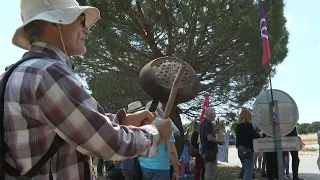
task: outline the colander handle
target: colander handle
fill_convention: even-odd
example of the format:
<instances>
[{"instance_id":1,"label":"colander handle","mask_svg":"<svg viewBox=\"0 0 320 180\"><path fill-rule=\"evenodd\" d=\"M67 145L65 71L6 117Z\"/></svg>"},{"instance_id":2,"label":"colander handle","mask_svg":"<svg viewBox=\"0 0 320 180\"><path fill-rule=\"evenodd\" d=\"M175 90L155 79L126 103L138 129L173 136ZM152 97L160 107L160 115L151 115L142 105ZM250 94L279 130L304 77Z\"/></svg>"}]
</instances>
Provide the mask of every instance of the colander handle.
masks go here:
<instances>
[{"instance_id":1,"label":"colander handle","mask_svg":"<svg viewBox=\"0 0 320 180\"><path fill-rule=\"evenodd\" d=\"M151 105L149 109L150 112L155 112L157 108L160 101L156 99L153 99Z\"/></svg>"},{"instance_id":2,"label":"colander handle","mask_svg":"<svg viewBox=\"0 0 320 180\"><path fill-rule=\"evenodd\" d=\"M179 89L179 85L182 79L187 66L186 65L182 65L179 69L176 77L173 83L170 94L164 113L163 119L168 119L174 102L176 98L177 93Z\"/></svg>"}]
</instances>

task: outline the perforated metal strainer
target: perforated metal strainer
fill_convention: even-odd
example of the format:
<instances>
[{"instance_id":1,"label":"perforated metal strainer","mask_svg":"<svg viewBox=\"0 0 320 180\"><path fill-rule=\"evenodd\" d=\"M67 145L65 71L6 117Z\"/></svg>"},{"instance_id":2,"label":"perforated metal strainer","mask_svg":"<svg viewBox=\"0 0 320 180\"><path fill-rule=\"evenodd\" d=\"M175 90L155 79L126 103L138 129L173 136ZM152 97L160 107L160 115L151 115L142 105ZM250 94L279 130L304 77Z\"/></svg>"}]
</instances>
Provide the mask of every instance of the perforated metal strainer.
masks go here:
<instances>
[{"instance_id":1,"label":"perforated metal strainer","mask_svg":"<svg viewBox=\"0 0 320 180\"><path fill-rule=\"evenodd\" d=\"M173 83L177 76L180 67L185 66L181 81L178 85L178 89L176 97L174 102L175 104L186 102L196 97L200 90L200 82L198 77L193 68L189 64L182 60L174 57L160 57L150 62L143 67L139 75L139 79L140 85L145 92L155 100L166 103L168 100Z\"/></svg>"}]
</instances>

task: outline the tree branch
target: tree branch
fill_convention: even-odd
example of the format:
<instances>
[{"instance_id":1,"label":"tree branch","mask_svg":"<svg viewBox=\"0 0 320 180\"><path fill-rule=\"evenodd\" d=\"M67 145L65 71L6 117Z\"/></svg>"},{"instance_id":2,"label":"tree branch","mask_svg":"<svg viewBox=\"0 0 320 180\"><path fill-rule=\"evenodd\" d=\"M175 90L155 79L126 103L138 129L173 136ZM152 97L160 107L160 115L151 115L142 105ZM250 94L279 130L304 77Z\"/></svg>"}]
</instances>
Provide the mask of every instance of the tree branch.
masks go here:
<instances>
[{"instance_id":1,"label":"tree branch","mask_svg":"<svg viewBox=\"0 0 320 180\"><path fill-rule=\"evenodd\" d=\"M171 21L173 21L171 12L172 12L171 10L166 8L165 5L165 0L161 0L160 2L160 6L163 16L164 23L167 30L168 40L168 46L167 55L172 56L172 55L174 52L174 46L172 30L172 24L175 23Z\"/></svg>"},{"instance_id":2,"label":"tree branch","mask_svg":"<svg viewBox=\"0 0 320 180\"><path fill-rule=\"evenodd\" d=\"M155 58L163 56L162 52L158 49L156 42L155 44L154 34L152 30L152 28L145 18L145 17L142 11L142 1L140 0L136 0L136 1L138 16L141 19L144 30L146 33L145 39L147 43L148 43L151 48L153 53L155 56Z\"/></svg>"},{"instance_id":3,"label":"tree branch","mask_svg":"<svg viewBox=\"0 0 320 180\"><path fill-rule=\"evenodd\" d=\"M187 53L186 57L190 58L192 53L193 53L193 48L195 44L194 43L196 35L196 31L198 19L198 16L200 12L200 7L202 6L198 5L202 3L198 3L194 2L196 4L195 6L195 10L194 14L191 19L191 23L190 21L188 32L189 32L189 39L187 47ZM195 65L192 63L191 66ZM193 62L195 61L191 61Z\"/></svg>"}]
</instances>

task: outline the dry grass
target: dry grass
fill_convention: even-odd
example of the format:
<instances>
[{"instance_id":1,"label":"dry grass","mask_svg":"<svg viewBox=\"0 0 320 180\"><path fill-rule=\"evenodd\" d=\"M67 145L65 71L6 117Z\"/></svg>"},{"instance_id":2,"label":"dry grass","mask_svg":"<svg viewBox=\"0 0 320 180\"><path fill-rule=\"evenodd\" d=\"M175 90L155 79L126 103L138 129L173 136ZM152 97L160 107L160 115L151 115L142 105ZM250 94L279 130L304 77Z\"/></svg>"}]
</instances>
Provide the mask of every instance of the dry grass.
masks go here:
<instances>
[{"instance_id":1,"label":"dry grass","mask_svg":"<svg viewBox=\"0 0 320 180\"><path fill-rule=\"evenodd\" d=\"M237 179L240 171L240 167L238 166L231 165L225 164L219 164L217 171L217 175L216 179L218 180Z\"/></svg>"},{"instance_id":2,"label":"dry grass","mask_svg":"<svg viewBox=\"0 0 320 180\"><path fill-rule=\"evenodd\" d=\"M227 164L222 163L218 165L217 174L216 180L234 180L239 179L238 176L240 171L240 167L239 166ZM262 180L265 178L261 178L261 173L255 173L255 175L256 175L254 180Z\"/></svg>"},{"instance_id":3,"label":"dry grass","mask_svg":"<svg viewBox=\"0 0 320 180\"><path fill-rule=\"evenodd\" d=\"M310 134L303 134L299 135L302 140L305 144L317 144L317 135L314 133Z\"/></svg>"}]
</instances>

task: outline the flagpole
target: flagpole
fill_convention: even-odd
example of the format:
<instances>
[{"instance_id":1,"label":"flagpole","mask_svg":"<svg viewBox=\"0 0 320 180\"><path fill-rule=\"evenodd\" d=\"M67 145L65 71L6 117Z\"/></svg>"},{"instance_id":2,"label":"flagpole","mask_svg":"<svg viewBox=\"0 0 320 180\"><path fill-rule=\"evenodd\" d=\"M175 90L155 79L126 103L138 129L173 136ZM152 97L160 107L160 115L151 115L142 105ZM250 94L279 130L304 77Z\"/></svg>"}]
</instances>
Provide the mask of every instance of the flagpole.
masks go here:
<instances>
[{"instance_id":1,"label":"flagpole","mask_svg":"<svg viewBox=\"0 0 320 180\"><path fill-rule=\"evenodd\" d=\"M272 84L272 80L271 76L272 68L270 61L269 63L269 81L271 96L271 100L272 106L274 106L273 91Z\"/></svg>"},{"instance_id":2,"label":"flagpole","mask_svg":"<svg viewBox=\"0 0 320 180\"><path fill-rule=\"evenodd\" d=\"M278 179L283 180L284 180L282 152L281 136L280 131L279 117L278 116L279 112L278 105L278 101L274 101L272 84L272 80L271 76L272 68L270 61L269 62L270 56L270 51L268 35L267 30L266 20L264 15L264 11L262 3L262 1L261 0L259 1L260 17L260 28L262 40L263 50L262 65L264 65L267 61L269 65L269 81L270 85L271 101L269 104L269 112L270 122L273 123L273 132L275 143L275 147L277 156L278 172Z\"/></svg>"},{"instance_id":3,"label":"flagpole","mask_svg":"<svg viewBox=\"0 0 320 180\"><path fill-rule=\"evenodd\" d=\"M209 93L207 92L206 91L202 110L200 117L200 124L204 119L205 110L209 107ZM198 137L197 143L199 143L199 149L201 153L202 149L201 151L202 148L201 147L200 135Z\"/></svg>"}]
</instances>

